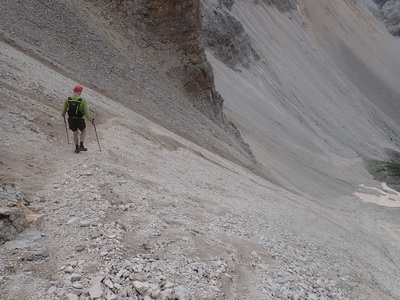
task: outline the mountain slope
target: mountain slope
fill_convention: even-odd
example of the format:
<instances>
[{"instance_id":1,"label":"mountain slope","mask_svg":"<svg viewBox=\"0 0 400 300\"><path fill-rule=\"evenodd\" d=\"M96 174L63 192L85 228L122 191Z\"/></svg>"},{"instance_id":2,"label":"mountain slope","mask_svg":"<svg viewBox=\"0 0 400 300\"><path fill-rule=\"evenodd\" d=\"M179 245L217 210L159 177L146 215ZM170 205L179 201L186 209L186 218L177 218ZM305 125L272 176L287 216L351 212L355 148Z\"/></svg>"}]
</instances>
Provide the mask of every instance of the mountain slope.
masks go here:
<instances>
[{"instance_id":1,"label":"mountain slope","mask_svg":"<svg viewBox=\"0 0 400 300\"><path fill-rule=\"evenodd\" d=\"M105 122L97 124L102 152L98 148L93 129L89 127L88 153L74 154L73 146L66 143L65 128L59 123L59 110L52 102L36 96L37 91L54 92L73 81L9 46L1 44L2 65L12 60L12 67L7 68L7 80L3 79L2 84L10 84L8 89L2 88L2 148L2 177L8 181L2 183L1 199L12 199L13 190L23 194L29 205L23 207L32 225L14 239L0 246L1 292L4 299L75 299L92 297L125 299L129 296L141 299L150 292L152 299L273 299L295 295L301 299L325 297L344 299L396 299L399 294L397 283L398 265L397 226L386 219L371 221L371 212L378 212L373 206L369 212L357 202L349 202L345 209L301 197L278 187L243 168L176 135L93 90L85 88L87 97L97 99L95 108L108 116Z\"/></svg>"},{"instance_id":2,"label":"mountain slope","mask_svg":"<svg viewBox=\"0 0 400 300\"><path fill-rule=\"evenodd\" d=\"M241 130L250 133L246 137L258 159L285 181L299 190L318 197L326 194L336 196L341 193L350 193L355 186L368 181L368 174L349 173L348 167L354 168L355 159L368 157L386 159L391 151L398 151L399 139L398 128L398 100L400 93L396 80L398 76L398 40L389 35L363 4L354 4L349 1L322 3L318 1L300 1L296 10L283 14L260 2L256 5L250 2L236 1L232 7L222 9L221 18L225 15L237 21L243 28L240 39L228 41L234 45L224 48L246 47L253 56L245 56L251 60L245 62L240 57L236 59L236 65L228 64L218 58L224 55L214 45L210 47L209 58L214 68L217 89L226 100L226 106L242 118ZM216 5L209 4L205 9L219 11ZM212 32L216 28L208 25L208 30ZM257 131L258 138L250 134ZM276 148L280 151L264 151Z\"/></svg>"},{"instance_id":3,"label":"mountain slope","mask_svg":"<svg viewBox=\"0 0 400 300\"><path fill-rule=\"evenodd\" d=\"M140 2L124 1L119 2L99 1L54 1L50 3L29 1L19 2L8 1L2 4L1 16L2 22L2 41L9 43L35 57L84 85L96 89L157 122L172 129L210 149L215 149L246 165L251 165L253 158L241 140L236 138L238 134L224 117L222 110L222 100L214 88L211 68L198 41L200 25L198 21L198 1L186 1L184 6L179 6L179 1L169 1L159 15L155 8L161 5L156 0L149 4L146 0ZM176 28L180 29L182 24L190 28L177 35L181 40L172 40L171 45L165 42L174 36ZM179 16L167 18L175 7L182 15L188 10L187 17L183 19ZM158 27L171 28L171 32L158 35ZM147 16L149 24L139 20L140 16ZM71 87L65 87L62 93L69 91ZM234 134L228 135L223 132L230 130ZM239 147L228 147L232 143ZM228 154L228 149L232 149L232 154ZM193 113L199 117L192 118Z\"/></svg>"},{"instance_id":4,"label":"mountain slope","mask_svg":"<svg viewBox=\"0 0 400 300\"><path fill-rule=\"evenodd\" d=\"M220 37L227 44L202 50L197 34L200 29L199 1L158 1L7 1L1 3L0 78L0 126L2 130L0 152L0 234L10 226L17 228L0 244L0 295L6 299L306 299L399 299L399 194L373 179L362 166L363 157L385 158L387 151L396 151L399 140L397 123L377 101L376 92L363 89L363 79L373 88L376 77L389 88L380 91L389 98L398 92L393 80L397 75L397 43L360 3L341 1L322 3L318 1L203 1L202 16L228 17L229 21L208 42ZM76 83L81 83L96 121L99 144L92 126L88 124L87 153L75 154L73 145L67 143L67 133L60 112L62 100ZM195 90L189 83L198 65L206 73ZM13 223L16 211L25 213L31 225L19 223ZM234 32L238 39L229 37L231 21L236 25ZM234 124L238 126L253 155L249 152ZM204 20L203 27L223 25ZM205 92L211 102L199 103ZM223 112L218 94L222 94L225 104ZM178 24L190 24L188 33ZM184 39L175 40L176 29ZM337 49L344 50L346 55L338 55ZM362 70L362 80L354 78ZM214 68L211 72L205 54ZM214 77L216 86L209 85Z\"/></svg>"}]
</instances>

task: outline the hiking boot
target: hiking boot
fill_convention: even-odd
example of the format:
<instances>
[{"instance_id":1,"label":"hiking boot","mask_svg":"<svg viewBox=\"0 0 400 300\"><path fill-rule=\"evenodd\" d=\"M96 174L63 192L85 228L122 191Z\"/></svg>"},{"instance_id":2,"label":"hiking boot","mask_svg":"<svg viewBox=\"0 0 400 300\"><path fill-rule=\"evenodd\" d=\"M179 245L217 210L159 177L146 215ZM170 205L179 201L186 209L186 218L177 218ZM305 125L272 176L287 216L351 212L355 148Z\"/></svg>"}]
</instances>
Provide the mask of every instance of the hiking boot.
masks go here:
<instances>
[{"instance_id":1,"label":"hiking boot","mask_svg":"<svg viewBox=\"0 0 400 300\"><path fill-rule=\"evenodd\" d=\"M79 147L79 150L82 151L87 151L87 147L86 149L82 143Z\"/></svg>"},{"instance_id":2,"label":"hiking boot","mask_svg":"<svg viewBox=\"0 0 400 300\"><path fill-rule=\"evenodd\" d=\"M79 153L80 151L80 147L76 146L75 153Z\"/></svg>"}]
</instances>

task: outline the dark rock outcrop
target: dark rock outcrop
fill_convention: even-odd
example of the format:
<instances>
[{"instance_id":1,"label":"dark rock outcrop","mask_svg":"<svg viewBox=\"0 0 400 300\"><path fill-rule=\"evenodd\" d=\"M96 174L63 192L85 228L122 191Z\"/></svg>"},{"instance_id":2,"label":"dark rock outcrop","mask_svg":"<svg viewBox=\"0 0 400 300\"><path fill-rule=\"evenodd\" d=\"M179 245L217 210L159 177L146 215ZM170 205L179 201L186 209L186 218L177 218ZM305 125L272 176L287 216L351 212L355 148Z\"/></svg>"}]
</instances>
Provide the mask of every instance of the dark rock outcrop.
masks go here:
<instances>
[{"instance_id":1,"label":"dark rock outcrop","mask_svg":"<svg viewBox=\"0 0 400 300\"><path fill-rule=\"evenodd\" d=\"M135 32L135 37L143 47L156 49L154 58L158 59L165 69L168 76L172 81L183 85L184 91L194 106L200 111L218 124L225 124L225 118L223 112L223 98L215 91L213 72L211 66L207 60L204 49L201 45L202 31L200 17L200 5L198 0L191 0L183 1L173 0L167 1L155 0L149 1L138 0L134 1L126 1L127 25Z\"/></svg>"},{"instance_id":2,"label":"dark rock outcrop","mask_svg":"<svg viewBox=\"0 0 400 300\"><path fill-rule=\"evenodd\" d=\"M212 120L218 125L232 135L253 161L253 157L248 145L244 143L236 126L226 120L223 110L223 99L215 88L213 70L207 59L203 45L204 33L203 24L201 18L200 0L189 0L185 1L173 0L166 1L160 0L123 0L116 4L108 4L113 6L109 11L114 12L121 17L132 39L143 48L152 53L152 58L159 61L157 65L161 65L170 80L177 86L182 86L184 92L195 108ZM237 56L232 57L232 63L228 57L227 63L235 64L237 60L245 64L246 60L241 60L239 56L248 57L250 52L255 58L257 55L250 46L244 46L244 49L236 49ZM228 38L244 31L239 22L231 19L236 25L237 30L222 35ZM247 41L247 37L243 35L243 39L229 45L250 45ZM226 0L222 3L228 7L233 4L233 0ZM229 51L221 51L221 55L229 53ZM244 55L239 54L244 51Z\"/></svg>"},{"instance_id":3,"label":"dark rock outcrop","mask_svg":"<svg viewBox=\"0 0 400 300\"><path fill-rule=\"evenodd\" d=\"M387 28L390 33L395 36L400 36L400 2L393 0L372 0L377 5L377 9L371 6L371 10L374 14Z\"/></svg>"},{"instance_id":4,"label":"dark rock outcrop","mask_svg":"<svg viewBox=\"0 0 400 300\"><path fill-rule=\"evenodd\" d=\"M247 69L251 60L258 60L259 56L254 48L252 47L250 37L246 34L242 25L229 11L230 5L226 6L226 5L213 4L209 1L202 1L202 24L207 35L205 39L206 47L212 52L214 56L227 65L232 68L240 65Z\"/></svg>"},{"instance_id":5,"label":"dark rock outcrop","mask_svg":"<svg viewBox=\"0 0 400 300\"><path fill-rule=\"evenodd\" d=\"M13 239L20 233L24 230L29 226L26 216L23 210L17 206L18 203L24 200L25 196L22 192L9 185L3 184L0 188L0 244Z\"/></svg>"},{"instance_id":6,"label":"dark rock outcrop","mask_svg":"<svg viewBox=\"0 0 400 300\"><path fill-rule=\"evenodd\" d=\"M12 240L21 232L29 226L29 224L24 213L21 209L17 208L0 208L0 244L6 241Z\"/></svg>"},{"instance_id":7,"label":"dark rock outcrop","mask_svg":"<svg viewBox=\"0 0 400 300\"><path fill-rule=\"evenodd\" d=\"M201 0L202 18L203 29L206 33L205 46L212 51L214 56L232 68L235 68L240 65L247 68L252 60L258 61L260 56L252 45L251 39L244 30L241 22L234 17L230 12L235 2L234 0L225 0L211 1ZM259 4L263 3L268 6L274 6L281 12L286 12L297 8L297 0L254 0L254 3Z\"/></svg>"},{"instance_id":8,"label":"dark rock outcrop","mask_svg":"<svg viewBox=\"0 0 400 300\"><path fill-rule=\"evenodd\" d=\"M388 0L373 0L374 3L377 4L380 9L383 7L383 4L384 6L387 1L388 3Z\"/></svg>"}]
</instances>

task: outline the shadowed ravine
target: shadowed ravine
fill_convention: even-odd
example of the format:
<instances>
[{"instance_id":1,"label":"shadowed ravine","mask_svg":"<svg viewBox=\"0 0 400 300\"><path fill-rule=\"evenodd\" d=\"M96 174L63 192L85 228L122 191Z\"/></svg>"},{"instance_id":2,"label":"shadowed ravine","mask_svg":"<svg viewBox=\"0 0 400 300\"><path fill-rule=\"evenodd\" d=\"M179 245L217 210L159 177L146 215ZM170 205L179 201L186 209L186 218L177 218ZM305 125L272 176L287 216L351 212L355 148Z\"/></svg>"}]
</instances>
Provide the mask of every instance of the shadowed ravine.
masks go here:
<instances>
[{"instance_id":1,"label":"shadowed ravine","mask_svg":"<svg viewBox=\"0 0 400 300\"><path fill-rule=\"evenodd\" d=\"M393 152L388 155L388 159L384 161L380 160L369 159L365 159L365 165L368 171L373 175L376 180L387 183L389 187L390 187L400 192L400 152Z\"/></svg>"}]
</instances>

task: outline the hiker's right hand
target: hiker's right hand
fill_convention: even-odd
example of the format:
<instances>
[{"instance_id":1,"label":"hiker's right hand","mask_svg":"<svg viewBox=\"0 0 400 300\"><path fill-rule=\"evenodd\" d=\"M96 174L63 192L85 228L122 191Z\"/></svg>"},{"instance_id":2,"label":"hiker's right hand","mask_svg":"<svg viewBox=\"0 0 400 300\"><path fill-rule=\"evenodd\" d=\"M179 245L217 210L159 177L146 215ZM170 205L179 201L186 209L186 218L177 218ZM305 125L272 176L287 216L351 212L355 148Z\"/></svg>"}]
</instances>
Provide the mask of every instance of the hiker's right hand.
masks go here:
<instances>
[{"instance_id":1,"label":"hiker's right hand","mask_svg":"<svg viewBox=\"0 0 400 300\"><path fill-rule=\"evenodd\" d=\"M95 125L94 118L92 118L91 122L94 126L94 123Z\"/></svg>"}]
</instances>

